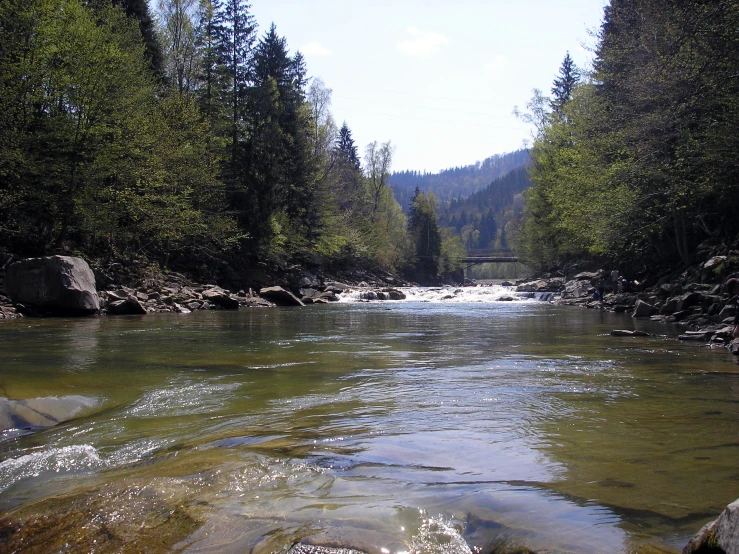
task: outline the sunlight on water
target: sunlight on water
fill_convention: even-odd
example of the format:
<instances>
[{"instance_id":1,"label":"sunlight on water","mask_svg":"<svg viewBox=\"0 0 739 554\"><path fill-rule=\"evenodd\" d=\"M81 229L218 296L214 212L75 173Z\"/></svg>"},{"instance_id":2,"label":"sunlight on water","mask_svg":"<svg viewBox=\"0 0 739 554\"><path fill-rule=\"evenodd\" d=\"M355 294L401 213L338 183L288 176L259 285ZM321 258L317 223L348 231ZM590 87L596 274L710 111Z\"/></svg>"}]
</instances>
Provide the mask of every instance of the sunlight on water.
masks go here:
<instances>
[{"instance_id":1,"label":"sunlight on water","mask_svg":"<svg viewBox=\"0 0 739 554\"><path fill-rule=\"evenodd\" d=\"M8 548L33 541L40 552L97 541L101 551L140 551L143 541L157 540L163 551L283 553L297 542L351 547L373 554L490 553L525 547L550 552L677 552L691 534L738 496L739 369L725 351L703 351L674 341L675 329L618 315L559 307L514 295L506 287L407 289L407 301L361 302L350 294L339 304L300 308L76 320L26 320L0 325L1 385L8 418L27 404L54 418L22 430L6 429L0 437L0 532L6 532ZM612 328L642 328L654 336L635 340L609 337ZM44 534L23 535L40 516L46 519Z\"/></svg>"},{"instance_id":2,"label":"sunlight on water","mask_svg":"<svg viewBox=\"0 0 739 554\"><path fill-rule=\"evenodd\" d=\"M56 473L87 469L95 469L103 467L104 463L95 448L90 445L79 445L60 448L52 448L39 452L5 460L0 463L0 491L4 490L21 479L28 479L40 476L45 473Z\"/></svg>"}]
</instances>

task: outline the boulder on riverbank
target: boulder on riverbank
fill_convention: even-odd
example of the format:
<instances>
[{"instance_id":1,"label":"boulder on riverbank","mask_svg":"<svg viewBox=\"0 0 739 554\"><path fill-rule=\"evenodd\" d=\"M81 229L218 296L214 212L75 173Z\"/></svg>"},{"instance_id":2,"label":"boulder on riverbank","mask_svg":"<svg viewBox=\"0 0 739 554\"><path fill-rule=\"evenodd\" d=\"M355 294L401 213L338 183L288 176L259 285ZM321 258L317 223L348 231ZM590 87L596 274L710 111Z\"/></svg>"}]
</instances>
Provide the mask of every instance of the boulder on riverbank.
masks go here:
<instances>
[{"instance_id":1,"label":"boulder on riverbank","mask_svg":"<svg viewBox=\"0 0 739 554\"><path fill-rule=\"evenodd\" d=\"M107 313L111 315L144 315L148 312L145 309L136 298L128 298L123 300L115 300L107 305Z\"/></svg>"},{"instance_id":2,"label":"boulder on riverbank","mask_svg":"<svg viewBox=\"0 0 739 554\"><path fill-rule=\"evenodd\" d=\"M739 499L727 506L723 513L715 520L705 525L689 542L683 550L683 554L739 554Z\"/></svg>"},{"instance_id":3,"label":"boulder on riverbank","mask_svg":"<svg viewBox=\"0 0 739 554\"><path fill-rule=\"evenodd\" d=\"M306 306L303 302L290 292L279 286L270 287L262 288L259 293L261 297L270 301L279 306Z\"/></svg>"},{"instance_id":4,"label":"boulder on riverbank","mask_svg":"<svg viewBox=\"0 0 739 554\"><path fill-rule=\"evenodd\" d=\"M85 315L98 312L100 306L95 283L95 278L87 262L80 258L67 256L52 256L41 258L32 258L13 263L7 270L4 284L6 292L14 303L29 307L32 313L62 315Z\"/></svg>"}]
</instances>

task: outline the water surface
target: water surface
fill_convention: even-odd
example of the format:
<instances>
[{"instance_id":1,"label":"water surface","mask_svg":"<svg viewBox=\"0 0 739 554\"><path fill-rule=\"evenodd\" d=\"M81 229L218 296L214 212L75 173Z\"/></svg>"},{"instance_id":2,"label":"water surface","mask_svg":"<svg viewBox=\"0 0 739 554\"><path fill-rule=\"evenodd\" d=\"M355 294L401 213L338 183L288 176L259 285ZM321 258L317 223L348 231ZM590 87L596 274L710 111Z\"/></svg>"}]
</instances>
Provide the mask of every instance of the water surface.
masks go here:
<instances>
[{"instance_id":1,"label":"water surface","mask_svg":"<svg viewBox=\"0 0 739 554\"><path fill-rule=\"evenodd\" d=\"M0 393L7 413L32 399L38 412L54 404L53 423L16 418L17 427L3 430L0 442L0 545L15 546L21 524L34 531L24 545L44 552L67 544L90 551L283 552L299 538L319 544L350 545L375 553L487 552L503 543L552 552L677 552L693 533L739 495L739 368L725 350L712 351L676 342L677 329L613 314L553 306L540 301L499 302L503 289L465 292L416 291L407 302L346 303L305 307L81 319L18 320L0 324ZM639 327L656 335L637 339L609 337L610 329Z\"/></svg>"}]
</instances>

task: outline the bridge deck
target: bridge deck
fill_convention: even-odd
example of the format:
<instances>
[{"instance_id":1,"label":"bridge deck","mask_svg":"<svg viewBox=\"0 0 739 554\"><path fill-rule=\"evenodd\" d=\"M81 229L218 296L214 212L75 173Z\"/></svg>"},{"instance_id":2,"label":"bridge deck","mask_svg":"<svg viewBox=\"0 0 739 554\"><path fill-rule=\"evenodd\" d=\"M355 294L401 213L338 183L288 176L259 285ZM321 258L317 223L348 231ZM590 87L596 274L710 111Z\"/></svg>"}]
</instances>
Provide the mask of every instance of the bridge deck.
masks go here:
<instances>
[{"instance_id":1,"label":"bridge deck","mask_svg":"<svg viewBox=\"0 0 739 554\"><path fill-rule=\"evenodd\" d=\"M475 264L482 263L514 263L519 261L517 257L466 257L459 260L463 263Z\"/></svg>"}]
</instances>

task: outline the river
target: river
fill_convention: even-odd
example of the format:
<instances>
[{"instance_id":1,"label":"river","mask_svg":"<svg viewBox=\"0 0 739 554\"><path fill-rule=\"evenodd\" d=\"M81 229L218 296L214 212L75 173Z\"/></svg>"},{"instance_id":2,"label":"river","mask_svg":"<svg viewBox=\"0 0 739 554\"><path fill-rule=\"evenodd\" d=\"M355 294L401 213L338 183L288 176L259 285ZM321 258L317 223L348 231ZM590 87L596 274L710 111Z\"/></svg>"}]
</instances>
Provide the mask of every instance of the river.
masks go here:
<instances>
[{"instance_id":1,"label":"river","mask_svg":"<svg viewBox=\"0 0 739 554\"><path fill-rule=\"evenodd\" d=\"M504 288L412 290L407 301L360 303L350 294L337 304L303 307L79 319L22 319L0 324L0 421L5 421L0 443L0 550L284 553L299 538L316 544L353 546L374 554L465 554L521 545L548 552L678 552L691 535L739 495L739 368L726 350L708 350L676 341L677 328L614 314L556 306L534 300L498 301ZM607 335L613 328L639 328L654 334L646 338L617 338Z\"/></svg>"}]
</instances>

